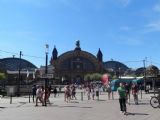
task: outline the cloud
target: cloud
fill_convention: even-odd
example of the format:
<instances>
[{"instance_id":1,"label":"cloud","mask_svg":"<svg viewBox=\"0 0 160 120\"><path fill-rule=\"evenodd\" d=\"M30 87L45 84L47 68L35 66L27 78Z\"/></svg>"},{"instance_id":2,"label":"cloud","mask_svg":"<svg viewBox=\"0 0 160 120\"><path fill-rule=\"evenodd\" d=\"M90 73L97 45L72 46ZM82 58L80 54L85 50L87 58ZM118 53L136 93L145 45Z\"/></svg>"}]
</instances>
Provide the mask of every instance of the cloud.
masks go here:
<instances>
[{"instance_id":1,"label":"cloud","mask_svg":"<svg viewBox=\"0 0 160 120\"><path fill-rule=\"evenodd\" d=\"M126 31L130 31L132 29L128 26L123 26L119 28L121 29L119 30Z\"/></svg>"},{"instance_id":2,"label":"cloud","mask_svg":"<svg viewBox=\"0 0 160 120\"><path fill-rule=\"evenodd\" d=\"M128 6L131 2L133 0L120 0L120 2L124 7Z\"/></svg>"},{"instance_id":3,"label":"cloud","mask_svg":"<svg viewBox=\"0 0 160 120\"><path fill-rule=\"evenodd\" d=\"M140 46L144 44L144 40L143 37L136 37L132 35L122 35L117 38L119 39L114 39L114 42L117 44L127 46Z\"/></svg>"},{"instance_id":4,"label":"cloud","mask_svg":"<svg viewBox=\"0 0 160 120\"><path fill-rule=\"evenodd\" d=\"M10 4L15 3L18 4L16 3L20 4L31 5L38 7L42 7L46 6L46 3L48 3L43 0L0 0L0 3L3 4ZM47 1L48 0L46 0L46 1Z\"/></svg>"},{"instance_id":5,"label":"cloud","mask_svg":"<svg viewBox=\"0 0 160 120\"><path fill-rule=\"evenodd\" d=\"M122 40L121 43L125 45L134 46L138 46L143 44L143 40L142 39L132 38L126 38Z\"/></svg>"},{"instance_id":6,"label":"cloud","mask_svg":"<svg viewBox=\"0 0 160 120\"><path fill-rule=\"evenodd\" d=\"M147 32L151 32L160 31L160 19L159 21L153 22L146 25L145 26L145 30L143 31Z\"/></svg>"},{"instance_id":7,"label":"cloud","mask_svg":"<svg viewBox=\"0 0 160 120\"><path fill-rule=\"evenodd\" d=\"M160 12L160 4L158 4L160 3L156 4L153 8L154 11L159 12Z\"/></svg>"}]
</instances>

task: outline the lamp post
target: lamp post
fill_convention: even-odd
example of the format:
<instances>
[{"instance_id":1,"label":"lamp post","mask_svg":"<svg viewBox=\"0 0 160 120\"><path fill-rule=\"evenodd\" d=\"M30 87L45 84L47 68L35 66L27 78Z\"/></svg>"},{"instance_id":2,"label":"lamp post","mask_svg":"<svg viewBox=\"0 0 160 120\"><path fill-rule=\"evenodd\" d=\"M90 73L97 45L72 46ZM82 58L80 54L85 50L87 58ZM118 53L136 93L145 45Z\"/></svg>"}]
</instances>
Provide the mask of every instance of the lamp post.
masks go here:
<instances>
[{"instance_id":1,"label":"lamp post","mask_svg":"<svg viewBox=\"0 0 160 120\"><path fill-rule=\"evenodd\" d=\"M17 96L20 96L20 86L21 74L21 61L22 51L20 51L20 55L19 66L18 75L17 88Z\"/></svg>"},{"instance_id":2,"label":"lamp post","mask_svg":"<svg viewBox=\"0 0 160 120\"><path fill-rule=\"evenodd\" d=\"M121 79L121 70L120 66L118 70L119 74L119 79Z\"/></svg>"},{"instance_id":3,"label":"lamp post","mask_svg":"<svg viewBox=\"0 0 160 120\"><path fill-rule=\"evenodd\" d=\"M144 90L146 93L146 67L145 60L143 60L144 70Z\"/></svg>"},{"instance_id":4,"label":"lamp post","mask_svg":"<svg viewBox=\"0 0 160 120\"><path fill-rule=\"evenodd\" d=\"M47 43L45 46L46 51L45 49L46 58L45 71L45 77L46 75L45 80L45 99L44 103L45 101L45 106L47 106L46 100L46 96L47 92L46 90L48 86L48 80L47 76L48 72L48 55L49 45Z\"/></svg>"}]
</instances>

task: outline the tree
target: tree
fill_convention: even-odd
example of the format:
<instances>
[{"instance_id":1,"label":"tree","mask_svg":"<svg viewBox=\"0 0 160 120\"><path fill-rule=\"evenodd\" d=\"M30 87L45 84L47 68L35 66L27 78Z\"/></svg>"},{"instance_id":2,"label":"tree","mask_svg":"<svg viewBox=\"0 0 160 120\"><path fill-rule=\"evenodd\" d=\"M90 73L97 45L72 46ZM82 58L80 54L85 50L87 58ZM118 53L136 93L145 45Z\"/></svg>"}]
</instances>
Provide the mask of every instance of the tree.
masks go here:
<instances>
[{"instance_id":1,"label":"tree","mask_svg":"<svg viewBox=\"0 0 160 120\"><path fill-rule=\"evenodd\" d=\"M4 80L6 78L5 73L0 73L0 80Z\"/></svg>"},{"instance_id":2,"label":"tree","mask_svg":"<svg viewBox=\"0 0 160 120\"><path fill-rule=\"evenodd\" d=\"M102 76L102 74L98 73L95 73L91 74L86 74L84 77L85 81L100 81Z\"/></svg>"},{"instance_id":3,"label":"tree","mask_svg":"<svg viewBox=\"0 0 160 120\"><path fill-rule=\"evenodd\" d=\"M91 81L91 74L87 74L84 76L84 80L87 81Z\"/></svg>"},{"instance_id":4,"label":"tree","mask_svg":"<svg viewBox=\"0 0 160 120\"><path fill-rule=\"evenodd\" d=\"M93 73L92 76L92 80L95 81L100 81L102 77L102 74L98 73Z\"/></svg>"}]
</instances>

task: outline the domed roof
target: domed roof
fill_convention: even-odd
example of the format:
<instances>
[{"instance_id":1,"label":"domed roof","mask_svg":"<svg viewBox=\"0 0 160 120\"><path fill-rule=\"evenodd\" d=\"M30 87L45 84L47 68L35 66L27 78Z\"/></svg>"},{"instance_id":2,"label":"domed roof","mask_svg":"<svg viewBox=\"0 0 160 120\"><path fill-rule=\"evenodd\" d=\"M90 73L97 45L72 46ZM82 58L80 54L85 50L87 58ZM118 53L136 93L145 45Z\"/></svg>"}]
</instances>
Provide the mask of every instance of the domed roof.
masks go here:
<instances>
[{"instance_id":1,"label":"domed roof","mask_svg":"<svg viewBox=\"0 0 160 120\"><path fill-rule=\"evenodd\" d=\"M147 70L150 70L159 71L158 67L154 66L155 65L151 65L147 67Z\"/></svg>"},{"instance_id":2,"label":"domed roof","mask_svg":"<svg viewBox=\"0 0 160 120\"><path fill-rule=\"evenodd\" d=\"M67 52L66 52L62 54L57 58L59 59L66 58L68 55L68 57L75 56L82 56L82 55L91 57L92 59L96 59L97 60L96 56L95 56L92 54L86 51L84 51L80 50L82 51L72 50Z\"/></svg>"},{"instance_id":3,"label":"domed roof","mask_svg":"<svg viewBox=\"0 0 160 120\"><path fill-rule=\"evenodd\" d=\"M100 65L97 58L96 59L96 55L95 57L94 55L90 53L85 51L79 50L75 49L77 50L72 50L64 53L58 57L57 62L57 66L60 66L65 63L69 65L69 61L77 61L86 62L93 65L90 66L94 65L95 68L97 68L97 70L101 68L100 67L99 65ZM67 62L68 60L68 64Z\"/></svg>"},{"instance_id":4,"label":"domed roof","mask_svg":"<svg viewBox=\"0 0 160 120\"><path fill-rule=\"evenodd\" d=\"M141 68L136 69L135 74L139 76L144 74L145 70L144 67L139 67Z\"/></svg>"},{"instance_id":5,"label":"domed roof","mask_svg":"<svg viewBox=\"0 0 160 120\"><path fill-rule=\"evenodd\" d=\"M154 76L158 75L159 71L158 67L157 67L153 65L149 65L151 66L147 67L146 71L147 73L147 75Z\"/></svg>"},{"instance_id":6,"label":"domed roof","mask_svg":"<svg viewBox=\"0 0 160 120\"><path fill-rule=\"evenodd\" d=\"M106 61L108 62L104 62L104 69L111 69L115 71L119 69L119 68L124 71L127 71L125 70L129 69L126 65L117 61Z\"/></svg>"},{"instance_id":7,"label":"domed roof","mask_svg":"<svg viewBox=\"0 0 160 120\"><path fill-rule=\"evenodd\" d=\"M19 65L21 61L21 69L24 69L29 70L37 68L37 67L30 62L26 60L18 58L3 58L5 59L0 59L0 64L1 62L0 67L4 68L2 69L4 70L8 70L15 71L19 69ZM4 66L1 66L2 65Z\"/></svg>"},{"instance_id":8,"label":"domed roof","mask_svg":"<svg viewBox=\"0 0 160 120\"><path fill-rule=\"evenodd\" d=\"M86 51L81 50L80 46L80 42L78 39L76 42L76 48L74 50L68 51L64 53L58 57L58 61L61 62L65 59L65 60L69 58L78 57L84 57L96 63L97 62L98 62L97 58L95 58L97 57L92 54Z\"/></svg>"}]
</instances>

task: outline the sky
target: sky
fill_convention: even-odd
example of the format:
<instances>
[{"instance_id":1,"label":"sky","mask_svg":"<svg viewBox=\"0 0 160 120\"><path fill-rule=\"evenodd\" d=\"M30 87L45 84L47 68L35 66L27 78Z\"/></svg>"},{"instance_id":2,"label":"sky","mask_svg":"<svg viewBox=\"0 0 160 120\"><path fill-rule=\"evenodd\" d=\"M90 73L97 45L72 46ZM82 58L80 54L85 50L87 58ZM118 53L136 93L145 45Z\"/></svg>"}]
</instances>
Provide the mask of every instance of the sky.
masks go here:
<instances>
[{"instance_id":1,"label":"sky","mask_svg":"<svg viewBox=\"0 0 160 120\"><path fill-rule=\"evenodd\" d=\"M108 61L112 59L116 61L119 61L125 64L131 68L136 68L144 66L142 60L147 60L146 65L155 65L160 67L160 46L160 0L0 0L0 58L12 57L13 55L17 55L14 57L19 57L19 51L22 51L23 55L22 58L27 60L33 63L38 67L41 65L45 65L45 44L49 44L49 60L51 57L52 51L55 45L59 55L75 48L75 44L77 40L80 40L81 49L89 52L95 55L97 54L99 47L103 54L103 61Z\"/></svg>"}]
</instances>

